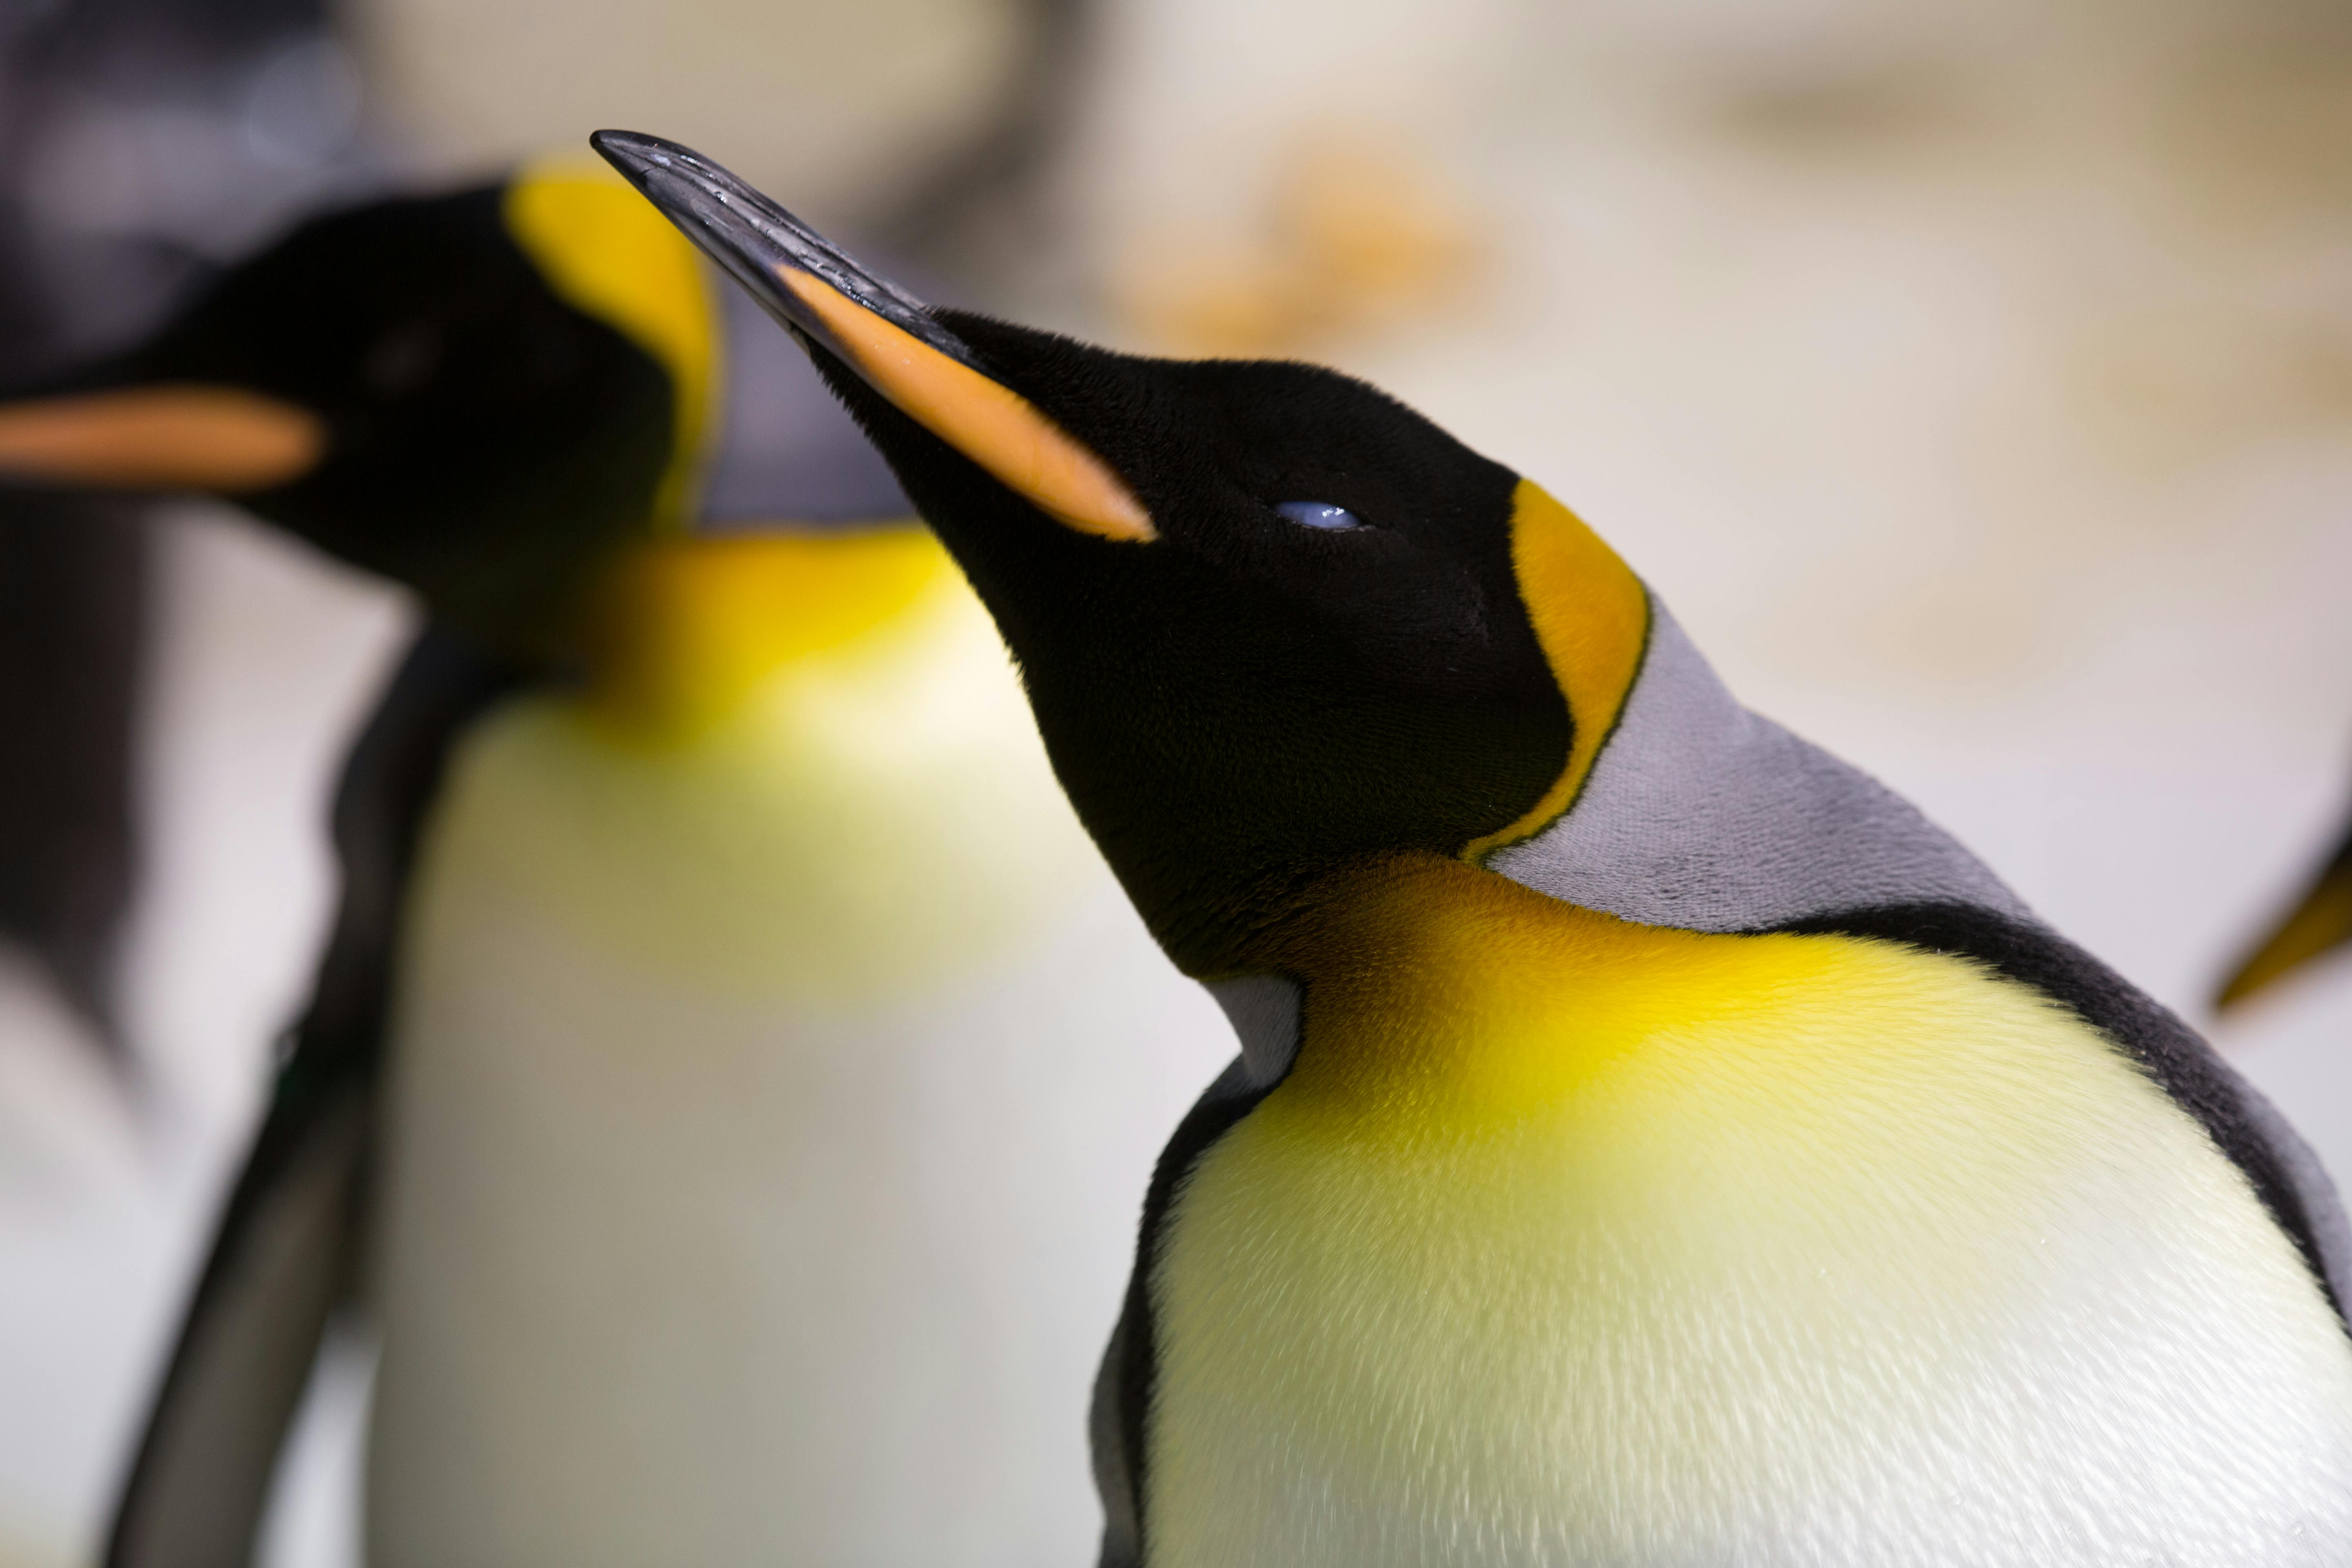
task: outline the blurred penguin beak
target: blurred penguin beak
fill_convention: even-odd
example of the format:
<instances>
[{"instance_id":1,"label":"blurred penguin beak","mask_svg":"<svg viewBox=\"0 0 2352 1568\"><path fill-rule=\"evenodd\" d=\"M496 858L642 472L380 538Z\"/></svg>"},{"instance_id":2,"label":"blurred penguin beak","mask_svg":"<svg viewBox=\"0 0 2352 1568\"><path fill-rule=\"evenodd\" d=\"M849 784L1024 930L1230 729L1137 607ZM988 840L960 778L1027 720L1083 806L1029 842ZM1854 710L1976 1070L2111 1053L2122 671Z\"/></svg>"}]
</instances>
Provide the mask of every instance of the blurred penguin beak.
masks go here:
<instances>
[{"instance_id":1,"label":"blurred penguin beak","mask_svg":"<svg viewBox=\"0 0 2352 1568\"><path fill-rule=\"evenodd\" d=\"M1067 528L1108 539L1141 542L1158 537L1147 511L1124 481L1100 458L1024 397L981 369L977 356L911 295L876 276L731 173L684 147L646 135L607 130L591 138L594 148L803 342L824 350L926 428Z\"/></svg>"},{"instance_id":2,"label":"blurred penguin beak","mask_svg":"<svg viewBox=\"0 0 2352 1568\"><path fill-rule=\"evenodd\" d=\"M326 426L315 415L286 402L236 388L207 385L157 385L68 394L0 404L0 479L79 487L208 491L231 495L271 489L299 478L317 465L327 447Z\"/></svg>"},{"instance_id":3,"label":"blurred penguin beak","mask_svg":"<svg viewBox=\"0 0 2352 1568\"><path fill-rule=\"evenodd\" d=\"M2214 1003L2217 1011L2228 1012L2320 958L2352 944L2352 839L2326 865L2302 898L2255 946L2221 989Z\"/></svg>"}]
</instances>

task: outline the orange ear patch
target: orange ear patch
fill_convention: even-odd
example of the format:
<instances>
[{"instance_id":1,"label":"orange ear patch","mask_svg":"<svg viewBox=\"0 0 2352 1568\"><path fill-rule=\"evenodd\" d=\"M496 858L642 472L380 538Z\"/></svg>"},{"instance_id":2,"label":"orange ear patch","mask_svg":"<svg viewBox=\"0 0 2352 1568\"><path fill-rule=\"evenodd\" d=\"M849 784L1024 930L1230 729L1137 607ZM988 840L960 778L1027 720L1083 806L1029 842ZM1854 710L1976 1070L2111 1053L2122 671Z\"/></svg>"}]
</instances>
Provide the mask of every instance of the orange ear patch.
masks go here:
<instances>
[{"instance_id":1,"label":"orange ear patch","mask_svg":"<svg viewBox=\"0 0 2352 1568\"><path fill-rule=\"evenodd\" d=\"M811 273L779 267L778 279L822 321L832 342L861 375L911 417L1068 528L1108 539L1143 543L1158 537L1148 513L1122 479L1097 456L1019 395L861 307Z\"/></svg>"},{"instance_id":2,"label":"orange ear patch","mask_svg":"<svg viewBox=\"0 0 2352 1568\"><path fill-rule=\"evenodd\" d=\"M1515 574L1539 645L1568 703L1574 728L1571 748L1561 775L1531 810L1516 822L1465 847L1462 857L1470 862L1531 836L1570 808L1620 714L1641 664L1650 625L1647 591L1617 554L1570 510L1531 481L1521 479L1515 494L1511 533Z\"/></svg>"},{"instance_id":3,"label":"orange ear patch","mask_svg":"<svg viewBox=\"0 0 2352 1568\"><path fill-rule=\"evenodd\" d=\"M324 423L308 411L274 398L235 388L205 385L163 385L58 396L0 406L0 475L59 483L129 489L195 489L234 494L268 489L294 479L316 465L328 445Z\"/></svg>"}]
</instances>

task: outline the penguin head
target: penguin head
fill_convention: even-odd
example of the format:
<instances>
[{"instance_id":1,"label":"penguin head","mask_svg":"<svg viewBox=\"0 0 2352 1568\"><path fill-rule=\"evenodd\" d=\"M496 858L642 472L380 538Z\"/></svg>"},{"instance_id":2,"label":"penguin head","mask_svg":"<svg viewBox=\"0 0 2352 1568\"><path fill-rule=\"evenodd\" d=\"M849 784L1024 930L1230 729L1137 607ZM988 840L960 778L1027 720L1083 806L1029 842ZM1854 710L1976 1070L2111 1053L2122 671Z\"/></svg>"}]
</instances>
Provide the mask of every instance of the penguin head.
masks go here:
<instances>
[{"instance_id":1,"label":"penguin head","mask_svg":"<svg viewBox=\"0 0 2352 1568\"><path fill-rule=\"evenodd\" d=\"M348 561L409 584L444 617L500 641L537 635L611 543L646 527L677 442L677 390L665 365L621 329L566 299L513 232L509 186L436 197L390 200L315 219L222 278L142 347L39 395L0 402L0 476L22 481L217 493Z\"/></svg>"},{"instance_id":2,"label":"penguin head","mask_svg":"<svg viewBox=\"0 0 2352 1568\"><path fill-rule=\"evenodd\" d=\"M598 148L802 339L990 607L1019 663L1056 773L1138 906L1180 965L1204 978L1252 969L1263 940L1325 877L1372 859L1417 852L1475 858L1555 816L1631 681L1647 615L1640 584L1557 501L1374 388L1328 370L1287 363L1181 362L1129 356L966 313L926 310L706 159L654 139L605 132Z\"/></svg>"}]
</instances>

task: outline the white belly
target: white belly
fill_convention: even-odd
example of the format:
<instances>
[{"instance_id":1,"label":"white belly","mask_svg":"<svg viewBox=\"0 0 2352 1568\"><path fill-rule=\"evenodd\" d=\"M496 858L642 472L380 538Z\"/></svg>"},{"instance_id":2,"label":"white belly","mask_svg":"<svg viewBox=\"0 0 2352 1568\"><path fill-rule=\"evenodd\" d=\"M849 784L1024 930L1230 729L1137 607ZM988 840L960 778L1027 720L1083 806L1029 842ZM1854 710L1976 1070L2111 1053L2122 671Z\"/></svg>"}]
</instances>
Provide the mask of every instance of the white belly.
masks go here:
<instances>
[{"instance_id":1,"label":"white belly","mask_svg":"<svg viewBox=\"0 0 2352 1568\"><path fill-rule=\"evenodd\" d=\"M1202 1158L1171 1221L1158 1281L1160 1363L1146 1505L1152 1568L2338 1568L2352 1562L2352 1345L2244 1182L2190 1121L2086 1029L1954 960L1777 939L1822 965L1707 998L1686 964L1633 999L1572 980L1492 1094L1463 1054L1402 1089L1374 1092L1311 1061Z\"/></svg>"},{"instance_id":2,"label":"white belly","mask_svg":"<svg viewBox=\"0 0 2352 1568\"><path fill-rule=\"evenodd\" d=\"M755 734L696 761L614 753L552 704L502 716L471 746L438 820L407 952L383 1225L373 1284L385 1331L370 1459L369 1537L377 1568L595 1568L602 1564L1026 1564L1086 1561L1099 1526L1083 1439L1088 1387L1130 1260L1135 1211L1153 1155L1194 1091L1233 1048L1217 1010L1159 955L1055 792L1000 655L926 710L905 691L782 691Z\"/></svg>"}]
</instances>

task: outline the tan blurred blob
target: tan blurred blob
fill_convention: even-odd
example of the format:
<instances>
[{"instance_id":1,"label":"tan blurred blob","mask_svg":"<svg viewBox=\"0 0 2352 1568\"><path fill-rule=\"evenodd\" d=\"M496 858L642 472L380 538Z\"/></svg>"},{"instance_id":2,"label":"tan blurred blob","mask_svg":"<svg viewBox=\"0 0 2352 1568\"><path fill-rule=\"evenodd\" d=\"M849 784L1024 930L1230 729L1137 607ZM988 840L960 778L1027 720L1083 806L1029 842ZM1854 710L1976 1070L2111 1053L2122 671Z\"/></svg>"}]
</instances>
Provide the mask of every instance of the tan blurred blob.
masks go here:
<instances>
[{"instance_id":1,"label":"tan blurred blob","mask_svg":"<svg viewBox=\"0 0 2352 1568\"><path fill-rule=\"evenodd\" d=\"M1160 351L1187 355L1296 356L1406 326L1439 331L1468 303L1491 247L1488 225L1459 182L1396 136L1360 128L1331 127L1302 132L1261 174L1264 197L1244 223L1218 226L1203 223L1147 237L1131 246L1109 279L1108 293L1124 327Z\"/></svg>"},{"instance_id":2,"label":"tan blurred blob","mask_svg":"<svg viewBox=\"0 0 2352 1568\"><path fill-rule=\"evenodd\" d=\"M865 224L888 215L915 184L1004 113L1006 91L1024 86L1024 55L1046 7L1028 0L863 0L856 5L772 3L768 0L366 0L354 16L368 78L392 108L394 131L434 166L478 171L551 148L577 151L599 126L641 127L725 153L750 179L793 194L799 208L826 221Z\"/></svg>"}]
</instances>

